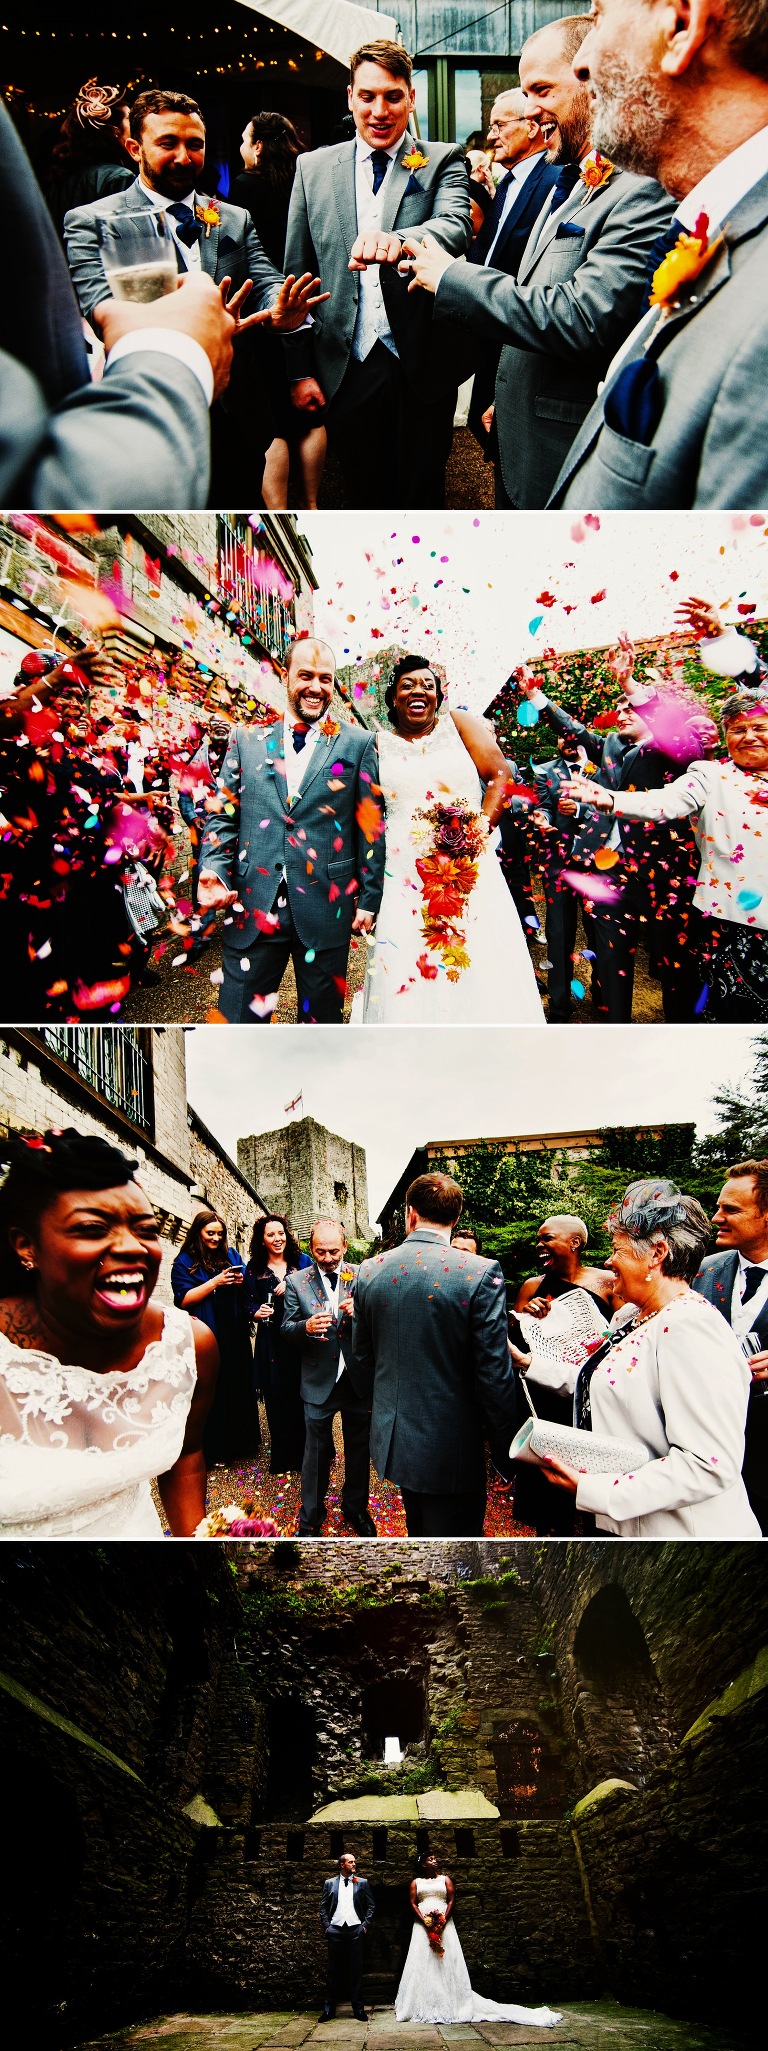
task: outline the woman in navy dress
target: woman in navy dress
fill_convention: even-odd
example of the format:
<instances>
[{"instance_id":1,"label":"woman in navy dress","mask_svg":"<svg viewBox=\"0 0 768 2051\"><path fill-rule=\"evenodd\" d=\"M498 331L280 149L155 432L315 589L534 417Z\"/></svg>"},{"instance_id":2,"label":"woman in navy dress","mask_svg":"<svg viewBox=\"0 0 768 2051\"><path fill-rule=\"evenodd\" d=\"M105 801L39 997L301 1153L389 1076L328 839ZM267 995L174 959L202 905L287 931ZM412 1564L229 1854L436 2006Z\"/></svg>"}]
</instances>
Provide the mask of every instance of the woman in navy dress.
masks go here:
<instances>
[{"instance_id":1,"label":"woman in navy dress","mask_svg":"<svg viewBox=\"0 0 768 2051\"><path fill-rule=\"evenodd\" d=\"M305 1433L304 1409L300 1393L300 1352L298 1346L282 1337L285 1284L287 1273L312 1265L308 1256L302 1253L286 1219L276 1214L257 1219L252 1236L248 1272L255 1325L255 1379L264 1399L270 1435L270 1472L275 1475L302 1469Z\"/></svg>"},{"instance_id":2,"label":"woman in navy dress","mask_svg":"<svg viewBox=\"0 0 768 2051\"><path fill-rule=\"evenodd\" d=\"M220 1356L220 1369L216 1393L204 1433L203 1448L207 1467L230 1466L256 1455L260 1444L258 1409L253 1387L253 1360L250 1331L251 1296L246 1268L238 1251L228 1246L226 1223L208 1206L196 1214L171 1271L174 1302L208 1325L216 1337Z\"/></svg>"}]
</instances>

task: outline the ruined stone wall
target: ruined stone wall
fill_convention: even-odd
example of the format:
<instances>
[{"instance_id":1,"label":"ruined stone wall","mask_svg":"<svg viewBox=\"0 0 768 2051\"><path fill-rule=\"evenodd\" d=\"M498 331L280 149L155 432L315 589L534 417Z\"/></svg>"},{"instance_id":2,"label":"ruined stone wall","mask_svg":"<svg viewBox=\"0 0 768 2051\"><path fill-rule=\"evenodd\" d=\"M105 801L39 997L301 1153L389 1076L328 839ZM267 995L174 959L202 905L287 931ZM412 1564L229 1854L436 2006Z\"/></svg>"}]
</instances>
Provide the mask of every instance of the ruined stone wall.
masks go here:
<instances>
[{"instance_id":1,"label":"ruined stone wall","mask_svg":"<svg viewBox=\"0 0 768 2051\"><path fill-rule=\"evenodd\" d=\"M247 1261L253 1227L258 1216L263 1215L262 1207L245 1186L222 1150L213 1145L192 1114L190 1118L189 1132L191 1167L194 1181L203 1194L194 1200L197 1207L203 1202L210 1204L227 1221L229 1242Z\"/></svg>"},{"instance_id":2,"label":"ruined stone wall","mask_svg":"<svg viewBox=\"0 0 768 2051\"><path fill-rule=\"evenodd\" d=\"M306 1241L313 1221L325 1214L341 1222L349 1240L369 1240L371 1233L368 1212L366 1161L364 1149L325 1128L311 1117L305 1117L275 1130L238 1139L237 1160L242 1172L255 1184L265 1202L288 1217L296 1234Z\"/></svg>"}]
</instances>

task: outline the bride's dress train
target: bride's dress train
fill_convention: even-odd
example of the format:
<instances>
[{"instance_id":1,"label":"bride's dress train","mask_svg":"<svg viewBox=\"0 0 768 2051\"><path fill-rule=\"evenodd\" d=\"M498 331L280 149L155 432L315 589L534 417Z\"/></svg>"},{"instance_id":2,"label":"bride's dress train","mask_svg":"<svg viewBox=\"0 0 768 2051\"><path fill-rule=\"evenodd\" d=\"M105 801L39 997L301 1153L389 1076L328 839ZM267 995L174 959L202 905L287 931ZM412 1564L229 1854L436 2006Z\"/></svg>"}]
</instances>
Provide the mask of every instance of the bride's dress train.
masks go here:
<instances>
[{"instance_id":1,"label":"bride's dress train","mask_svg":"<svg viewBox=\"0 0 768 2051\"><path fill-rule=\"evenodd\" d=\"M395 2002L396 2020L429 2023L469 2023L482 2020L505 2021L549 2028L561 2021L561 2014L546 2007L533 2008L497 2003L473 1992L455 1924L451 1917L442 1934L443 1958L430 1945L426 1931L418 1921L414 1922L409 1950ZM447 1895L444 1878L417 1880L418 1905L422 1915L431 1912L446 1913Z\"/></svg>"},{"instance_id":2,"label":"bride's dress train","mask_svg":"<svg viewBox=\"0 0 768 2051\"><path fill-rule=\"evenodd\" d=\"M444 712L430 734L411 742L385 730L378 735L380 781L386 808L386 860L384 893L369 954L362 1013L364 1023L412 1024L543 1023L544 1014L523 930L492 844L478 856L478 878L459 915L469 962L452 982L439 955L426 948L422 915L426 901L416 863L426 850L414 814L438 805L461 803L478 813L482 805L482 787L473 761L450 715Z\"/></svg>"}]
</instances>

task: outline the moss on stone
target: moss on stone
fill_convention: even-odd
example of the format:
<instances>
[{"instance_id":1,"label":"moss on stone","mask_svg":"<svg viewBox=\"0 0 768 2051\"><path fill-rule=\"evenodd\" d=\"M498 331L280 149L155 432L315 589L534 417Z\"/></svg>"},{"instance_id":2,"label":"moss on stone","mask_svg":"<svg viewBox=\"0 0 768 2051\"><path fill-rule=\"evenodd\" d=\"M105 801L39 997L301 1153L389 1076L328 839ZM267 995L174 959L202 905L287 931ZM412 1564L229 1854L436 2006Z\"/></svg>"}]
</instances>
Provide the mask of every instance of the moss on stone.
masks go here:
<instances>
[{"instance_id":1,"label":"moss on stone","mask_svg":"<svg viewBox=\"0 0 768 2051\"><path fill-rule=\"evenodd\" d=\"M223 1828L221 1820L212 1807L198 1791L184 1807L182 1813L195 1825L207 1828Z\"/></svg>"},{"instance_id":2,"label":"moss on stone","mask_svg":"<svg viewBox=\"0 0 768 2051\"><path fill-rule=\"evenodd\" d=\"M634 1784L622 1779L611 1777L599 1783L575 1804L572 1817L576 1823L593 1811L603 1803L618 1795L632 1794L636 1796L640 1791Z\"/></svg>"},{"instance_id":3,"label":"moss on stone","mask_svg":"<svg viewBox=\"0 0 768 2051\"><path fill-rule=\"evenodd\" d=\"M768 1647L762 1647L754 1661L740 1673L734 1681L708 1706L685 1734L681 1743L688 1743L702 1735L711 1724L739 1711L768 1688Z\"/></svg>"},{"instance_id":4,"label":"moss on stone","mask_svg":"<svg viewBox=\"0 0 768 2051\"><path fill-rule=\"evenodd\" d=\"M0 1672L0 1688L24 1707L40 1718L140 1783L142 1778L118 1755L92 1738L79 1727L37 1697L5 1673Z\"/></svg>"}]
</instances>

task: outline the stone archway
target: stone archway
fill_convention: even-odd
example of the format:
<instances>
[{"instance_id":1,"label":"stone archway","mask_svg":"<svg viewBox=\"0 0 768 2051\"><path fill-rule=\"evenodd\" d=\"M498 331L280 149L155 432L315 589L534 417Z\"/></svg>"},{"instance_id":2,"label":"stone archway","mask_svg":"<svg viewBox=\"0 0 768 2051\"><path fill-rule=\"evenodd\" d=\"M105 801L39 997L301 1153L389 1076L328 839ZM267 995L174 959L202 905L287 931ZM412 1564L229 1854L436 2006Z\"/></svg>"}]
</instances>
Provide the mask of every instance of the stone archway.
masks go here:
<instances>
[{"instance_id":1,"label":"stone archway","mask_svg":"<svg viewBox=\"0 0 768 2051\"><path fill-rule=\"evenodd\" d=\"M588 1785L616 1775L643 1786L649 1771L667 1758L673 1743L664 1696L640 1625L622 1588L612 1583L596 1592L584 1611L572 1645L575 1674L574 1728Z\"/></svg>"}]
</instances>

